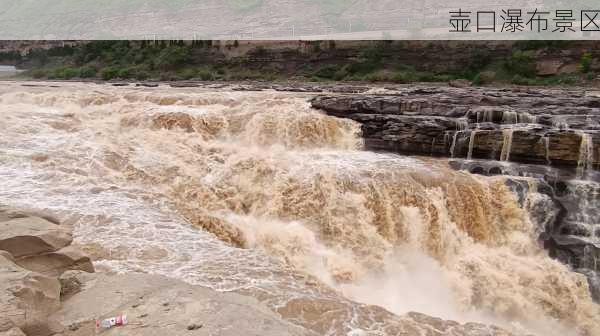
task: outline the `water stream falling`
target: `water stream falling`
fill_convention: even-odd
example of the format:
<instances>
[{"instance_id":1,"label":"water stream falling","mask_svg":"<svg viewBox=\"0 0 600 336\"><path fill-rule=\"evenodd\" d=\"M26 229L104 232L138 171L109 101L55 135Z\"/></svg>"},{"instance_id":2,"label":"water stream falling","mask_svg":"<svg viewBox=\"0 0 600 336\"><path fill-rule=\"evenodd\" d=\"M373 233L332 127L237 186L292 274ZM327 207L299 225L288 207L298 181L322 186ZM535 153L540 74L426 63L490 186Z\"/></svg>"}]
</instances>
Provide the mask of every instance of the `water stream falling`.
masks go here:
<instances>
[{"instance_id":1,"label":"water stream falling","mask_svg":"<svg viewBox=\"0 0 600 336\"><path fill-rule=\"evenodd\" d=\"M502 130L503 136L502 151L501 149L500 161L509 161L513 138L514 128L506 128Z\"/></svg>"},{"instance_id":2,"label":"water stream falling","mask_svg":"<svg viewBox=\"0 0 600 336\"><path fill-rule=\"evenodd\" d=\"M458 136L468 128L468 120L465 118L458 118L456 124L456 131L453 133L451 146L450 148L450 152L451 158L454 158L457 144L457 140Z\"/></svg>"},{"instance_id":3,"label":"water stream falling","mask_svg":"<svg viewBox=\"0 0 600 336\"><path fill-rule=\"evenodd\" d=\"M477 129L470 131L469 143L468 147L467 160L471 160L472 158L473 151L474 145L476 138L477 133Z\"/></svg>"},{"instance_id":4,"label":"water stream falling","mask_svg":"<svg viewBox=\"0 0 600 336\"><path fill-rule=\"evenodd\" d=\"M543 138L542 136L542 141L544 142L545 154L546 163L547 165L551 165L550 154L550 139L548 136L544 136Z\"/></svg>"},{"instance_id":5,"label":"water stream falling","mask_svg":"<svg viewBox=\"0 0 600 336\"><path fill-rule=\"evenodd\" d=\"M508 110L510 111L503 111L502 116L502 123L505 124L515 124L519 123L519 115L516 111L512 111Z\"/></svg>"},{"instance_id":6,"label":"water stream falling","mask_svg":"<svg viewBox=\"0 0 600 336\"><path fill-rule=\"evenodd\" d=\"M584 178L588 170L593 168L591 166L594 161L593 153L594 154L593 142L591 136L584 132L580 132L581 140L581 144L579 150L579 155L577 171L577 176L580 178Z\"/></svg>"},{"instance_id":7,"label":"water stream falling","mask_svg":"<svg viewBox=\"0 0 600 336\"><path fill-rule=\"evenodd\" d=\"M75 228L75 243L91 254L101 271L160 273L224 291L234 291L258 298L284 318L323 335L432 335L433 322L420 321L406 313L413 311L463 322L471 321L496 324L518 334L591 336L600 334L599 306L592 302L585 277L550 257L536 244L536 226L501 177L488 178L450 170L444 160L425 161L407 157L362 151L357 123L326 116L310 108L304 93L244 92L158 88L120 88L88 84L64 84L58 88L25 88L16 84L0 83L0 182L0 203L50 209ZM457 142L454 132L452 154Z\"/></svg>"}]
</instances>

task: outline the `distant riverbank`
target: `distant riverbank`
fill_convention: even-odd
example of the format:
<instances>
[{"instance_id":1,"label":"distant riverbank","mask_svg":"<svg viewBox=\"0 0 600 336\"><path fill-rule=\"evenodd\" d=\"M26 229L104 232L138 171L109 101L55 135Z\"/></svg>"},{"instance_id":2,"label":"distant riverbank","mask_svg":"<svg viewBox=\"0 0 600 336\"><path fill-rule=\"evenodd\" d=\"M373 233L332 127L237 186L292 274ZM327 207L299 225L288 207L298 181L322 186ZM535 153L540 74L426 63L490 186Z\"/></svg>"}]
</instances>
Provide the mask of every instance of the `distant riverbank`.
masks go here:
<instances>
[{"instance_id":1,"label":"distant riverbank","mask_svg":"<svg viewBox=\"0 0 600 336\"><path fill-rule=\"evenodd\" d=\"M56 79L154 81L240 81L250 80L267 81L397 83L468 81L474 85L579 86L597 86L600 80L600 43L575 43L560 41L521 41L515 44L507 41L458 43L416 41L412 42L398 41L290 41L278 43L250 44L243 41L93 41L91 42L48 49L33 49L27 55L0 54L0 58L25 70L19 77L39 79Z\"/></svg>"}]
</instances>

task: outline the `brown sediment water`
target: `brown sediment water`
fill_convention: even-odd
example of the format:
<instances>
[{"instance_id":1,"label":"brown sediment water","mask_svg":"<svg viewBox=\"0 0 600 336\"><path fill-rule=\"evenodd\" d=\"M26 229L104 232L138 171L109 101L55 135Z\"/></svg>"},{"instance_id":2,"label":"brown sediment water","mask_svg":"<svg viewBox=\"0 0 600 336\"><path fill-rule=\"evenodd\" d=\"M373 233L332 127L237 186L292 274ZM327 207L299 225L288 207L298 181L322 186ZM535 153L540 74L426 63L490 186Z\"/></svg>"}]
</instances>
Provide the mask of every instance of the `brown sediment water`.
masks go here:
<instances>
[{"instance_id":1,"label":"brown sediment water","mask_svg":"<svg viewBox=\"0 0 600 336\"><path fill-rule=\"evenodd\" d=\"M417 312L456 321L495 324L517 334L556 335L600 335L600 308L592 302L585 278L552 259L536 243L536 227L500 177L488 178L451 170L442 163L389 154L362 151L359 126L351 121L330 117L310 108L306 94L268 91L238 92L228 90L112 87L89 84L64 84L57 88L24 88L14 82L0 85L0 159L0 202L52 209L75 227L75 242L89 252L103 271L159 273L225 291L235 291L256 297L285 318L323 335L395 335L399 333L433 335L433 321L425 322L407 312ZM510 150L509 138L502 155L508 161Z\"/></svg>"}]
</instances>

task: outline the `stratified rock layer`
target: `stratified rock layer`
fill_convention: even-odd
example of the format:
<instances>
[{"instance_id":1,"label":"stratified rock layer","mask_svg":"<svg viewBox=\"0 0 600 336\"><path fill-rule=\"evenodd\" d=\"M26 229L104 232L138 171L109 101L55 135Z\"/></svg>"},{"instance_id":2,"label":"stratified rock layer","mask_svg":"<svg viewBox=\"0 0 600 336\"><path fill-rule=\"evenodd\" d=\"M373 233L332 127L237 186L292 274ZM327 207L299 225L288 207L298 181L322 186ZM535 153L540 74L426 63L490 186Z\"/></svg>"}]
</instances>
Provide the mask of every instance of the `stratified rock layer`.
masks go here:
<instances>
[{"instance_id":1,"label":"stratified rock layer","mask_svg":"<svg viewBox=\"0 0 600 336\"><path fill-rule=\"evenodd\" d=\"M312 101L312 106L334 116L349 118L362 124L362 132L367 148L409 154L488 159L575 167L580 166L597 169L600 164L600 92L588 92L581 90L503 89L468 88L421 88L399 89L389 94L375 95L332 95L315 97Z\"/></svg>"}]
</instances>

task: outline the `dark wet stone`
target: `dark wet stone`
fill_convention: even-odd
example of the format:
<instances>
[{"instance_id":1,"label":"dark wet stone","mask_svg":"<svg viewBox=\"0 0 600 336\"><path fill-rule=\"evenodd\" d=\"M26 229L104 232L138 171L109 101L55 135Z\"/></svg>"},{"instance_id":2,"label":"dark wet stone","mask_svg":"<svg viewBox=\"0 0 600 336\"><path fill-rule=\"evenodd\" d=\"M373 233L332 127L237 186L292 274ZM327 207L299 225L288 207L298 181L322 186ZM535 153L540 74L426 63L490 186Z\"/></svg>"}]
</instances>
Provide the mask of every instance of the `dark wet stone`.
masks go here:
<instances>
[{"instance_id":1,"label":"dark wet stone","mask_svg":"<svg viewBox=\"0 0 600 336\"><path fill-rule=\"evenodd\" d=\"M483 167L478 166L474 166L469 169L470 172L474 174L486 175L486 173Z\"/></svg>"},{"instance_id":2,"label":"dark wet stone","mask_svg":"<svg viewBox=\"0 0 600 336\"><path fill-rule=\"evenodd\" d=\"M502 169L499 167L493 167L488 170L489 175L502 175L503 173Z\"/></svg>"}]
</instances>

